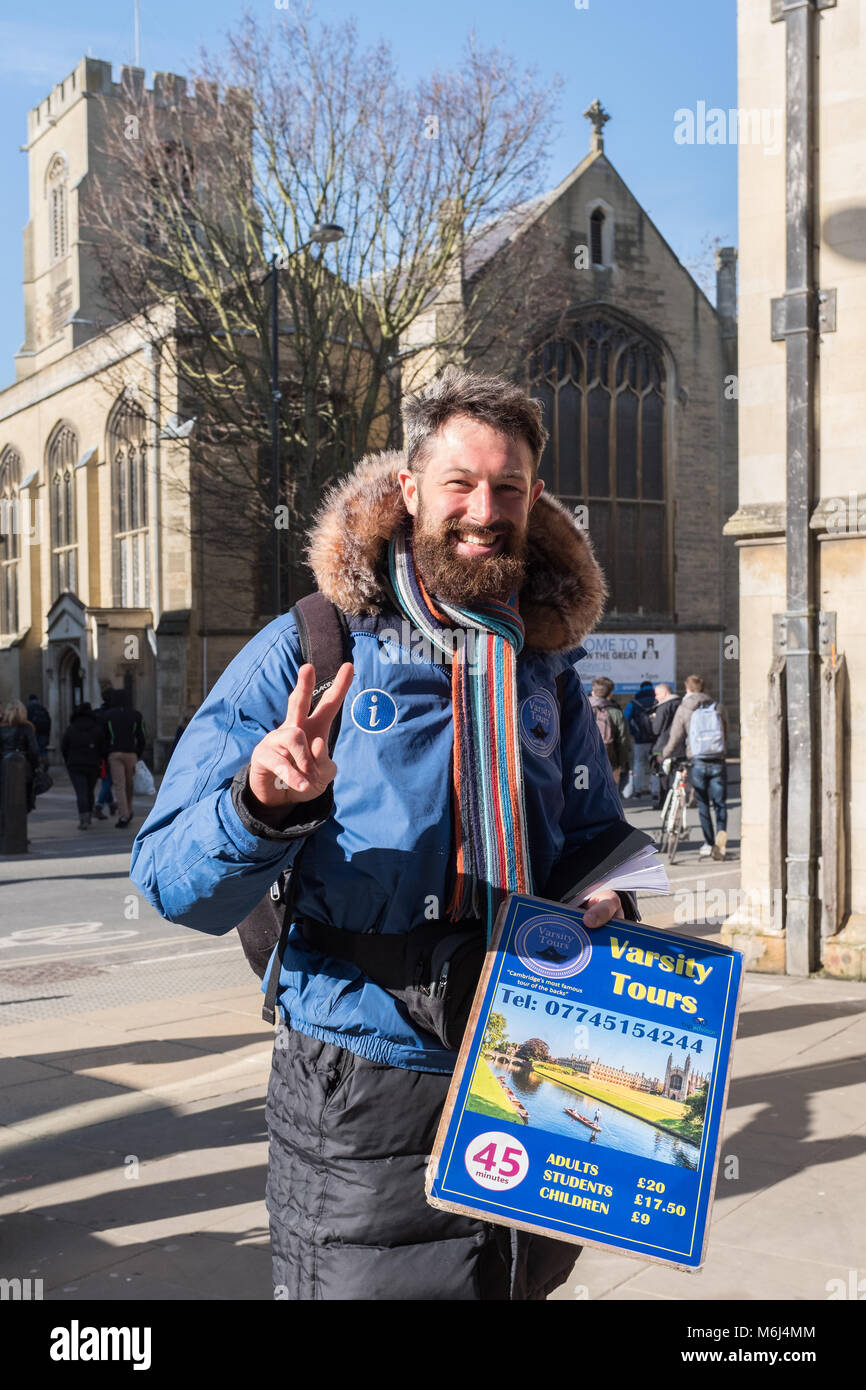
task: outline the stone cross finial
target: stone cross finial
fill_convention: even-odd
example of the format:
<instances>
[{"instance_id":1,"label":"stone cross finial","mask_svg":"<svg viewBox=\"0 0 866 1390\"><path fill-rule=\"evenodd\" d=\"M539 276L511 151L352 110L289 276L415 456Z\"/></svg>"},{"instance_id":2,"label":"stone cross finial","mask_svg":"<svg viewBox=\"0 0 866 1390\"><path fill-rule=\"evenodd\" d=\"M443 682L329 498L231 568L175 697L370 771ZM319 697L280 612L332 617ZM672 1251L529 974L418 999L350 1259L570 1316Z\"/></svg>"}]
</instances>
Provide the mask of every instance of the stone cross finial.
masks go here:
<instances>
[{"instance_id":1,"label":"stone cross finial","mask_svg":"<svg viewBox=\"0 0 866 1390\"><path fill-rule=\"evenodd\" d=\"M591 152L602 152L604 148L603 133L603 126L611 117L604 109L599 99L597 97L583 114L588 119L592 122L593 128L590 145Z\"/></svg>"}]
</instances>

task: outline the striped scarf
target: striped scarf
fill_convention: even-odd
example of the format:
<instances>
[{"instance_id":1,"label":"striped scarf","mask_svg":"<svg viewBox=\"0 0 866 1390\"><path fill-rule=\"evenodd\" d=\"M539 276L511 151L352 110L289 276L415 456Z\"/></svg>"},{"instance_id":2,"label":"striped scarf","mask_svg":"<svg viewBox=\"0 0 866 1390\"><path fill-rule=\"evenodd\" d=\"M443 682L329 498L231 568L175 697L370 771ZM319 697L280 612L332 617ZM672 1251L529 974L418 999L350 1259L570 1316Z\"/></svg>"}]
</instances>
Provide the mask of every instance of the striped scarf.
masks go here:
<instances>
[{"instance_id":1,"label":"striped scarf","mask_svg":"<svg viewBox=\"0 0 866 1390\"><path fill-rule=\"evenodd\" d=\"M389 571L394 592L407 618L437 650L452 656L452 700L454 731L453 785L455 813L456 883L446 912L452 922L472 915L485 921L488 943L497 911L508 893L532 894L517 706L516 664L525 636L515 593L507 602L489 601L470 610L430 597L415 569L409 526L405 525L392 539L389 546Z\"/></svg>"}]
</instances>

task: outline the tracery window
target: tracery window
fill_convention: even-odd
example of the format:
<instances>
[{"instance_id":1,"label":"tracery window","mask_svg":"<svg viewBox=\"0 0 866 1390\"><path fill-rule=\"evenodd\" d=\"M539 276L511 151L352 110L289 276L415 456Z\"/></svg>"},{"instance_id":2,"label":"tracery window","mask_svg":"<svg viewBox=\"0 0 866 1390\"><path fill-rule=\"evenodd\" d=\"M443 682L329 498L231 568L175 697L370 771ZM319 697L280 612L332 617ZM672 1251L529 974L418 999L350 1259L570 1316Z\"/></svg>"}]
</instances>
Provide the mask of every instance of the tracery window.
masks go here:
<instances>
[{"instance_id":1,"label":"tracery window","mask_svg":"<svg viewBox=\"0 0 866 1390\"><path fill-rule=\"evenodd\" d=\"M56 154L52 160L47 171L47 178L49 209L49 234L50 256L52 264L66 256L69 249L68 224L68 199L67 195L68 173L66 159L60 154Z\"/></svg>"},{"instance_id":2,"label":"tracery window","mask_svg":"<svg viewBox=\"0 0 866 1390\"><path fill-rule=\"evenodd\" d=\"M78 580L77 551L77 528L74 469L78 458L78 441L76 433L69 425L62 423L55 428L48 445L48 467L52 552L52 596L54 600L64 592L75 592Z\"/></svg>"},{"instance_id":3,"label":"tracery window","mask_svg":"<svg viewBox=\"0 0 866 1390\"><path fill-rule=\"evenodd\" d=\"M114 603L121 607L147 607L150 602L150 570L148 558L148 521L146 415L140 404L125 393L112 409L108 429L108 456L111 462L114 505Z\"/></svg>"},{"instance_id":4,"label":"tracery window","mask_svg":"<svg viewBox=\"0 0 866 1390\"><path fill-rule=\"evenodd\" d=\"M6 634L17 633L19 625L19 563L21 552L21 534L22 522L18 488L21 478L21 457L13 448L7 447L0 456L0 633Z\"/></svg>"},{"instance_id":5,"label":"tracery window","mask_svg":"<svg viewBox=\"0 0 866 1390\"><path fill-rule=\"evenodd\" d=\"M671 604L665 487L666 467L665 430L666 390L665 366L661 351L639 332L608 316L595 315L577 319L565 337L551 337L537 346L528 363L528 384L532 395L544 404L544 422L550 434L540 465L540 477L568 507L585 506L589 533L610 587L608 613L669 615Z\"/></svg>"}]
</instances>

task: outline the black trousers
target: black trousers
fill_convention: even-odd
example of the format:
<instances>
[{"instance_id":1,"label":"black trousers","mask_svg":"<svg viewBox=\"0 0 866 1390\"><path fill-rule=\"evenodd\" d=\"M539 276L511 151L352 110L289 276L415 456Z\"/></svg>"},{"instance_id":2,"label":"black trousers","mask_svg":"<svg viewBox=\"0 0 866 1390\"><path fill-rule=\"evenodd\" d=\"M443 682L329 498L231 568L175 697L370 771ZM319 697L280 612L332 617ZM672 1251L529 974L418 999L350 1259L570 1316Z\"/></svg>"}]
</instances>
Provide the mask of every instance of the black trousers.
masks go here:
<instances>
[{"instance_id":1,"label":"black trousers","mask_svg":"<svg viewBox=\"0 0 866 1390\"><path fill-rule=\"evenodd\" d=\"M94 804L94 788L98 775L98 770L91 771L69 770L69 775L76 797L78 810L80 815L92 813Z\"/></svg>"},{"instance_id":2,"label":"black trousers","mask_svg":"<svg viewBox=\"0 0 866 1390\"><path fill-rule=\"evenodd\" d=\"M437 1210L426 1203L423 1178L451 1078L373 1063L347 1050L308 1037L281 1024L276 1034L266 1112L270 1140L267 1191L275 1297L292 1300L507 1301L543 1299L568 1278L581 1247Z\"/></svg>"}]
</instances>

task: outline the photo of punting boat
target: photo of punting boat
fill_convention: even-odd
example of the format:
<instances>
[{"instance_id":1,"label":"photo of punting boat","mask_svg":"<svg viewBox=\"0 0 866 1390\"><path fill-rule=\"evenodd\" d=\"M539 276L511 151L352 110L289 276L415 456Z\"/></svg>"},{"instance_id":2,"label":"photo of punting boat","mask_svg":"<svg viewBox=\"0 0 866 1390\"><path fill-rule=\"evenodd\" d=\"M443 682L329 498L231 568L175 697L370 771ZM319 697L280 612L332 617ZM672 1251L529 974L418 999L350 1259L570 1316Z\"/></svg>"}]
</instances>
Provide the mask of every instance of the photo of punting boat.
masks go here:
<instances>
[{"instance_id":1,"label":"photo of punting boat","mask_svg":"<svg viewBox=\"0 0 866 1390\"><path fill-rule=\"evenodd\" d=\"M574 1120L579 1122L597 1133L601 1131L601 1125L595 1119L591 1119L581 1114L574 1108L565 1107L565 1113ZM600 1113L596 1110L596 1117Z\"/></svg>"},{"instance_id":2,"label":"photo of punting boat","mask_svg":"<svg viewBox=\"0 0 866 1390\"><path fill-rule=\"evenodd\" d=\"M466 1108L492 1119L534 1126L579 1142L621 1150L693 1170L699 1162L705 1112L716 1044L711 1036L679 1036L673 1046L655 1040L592 1030L594 1049L569 1052L575 1031L548 1027L546 1037L525 1037L525 1013L507 1009L491 1014L466 1101Z\"/></svg>"}]
</instances>

